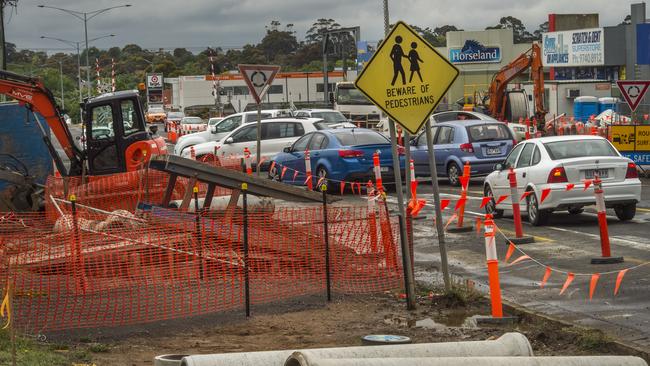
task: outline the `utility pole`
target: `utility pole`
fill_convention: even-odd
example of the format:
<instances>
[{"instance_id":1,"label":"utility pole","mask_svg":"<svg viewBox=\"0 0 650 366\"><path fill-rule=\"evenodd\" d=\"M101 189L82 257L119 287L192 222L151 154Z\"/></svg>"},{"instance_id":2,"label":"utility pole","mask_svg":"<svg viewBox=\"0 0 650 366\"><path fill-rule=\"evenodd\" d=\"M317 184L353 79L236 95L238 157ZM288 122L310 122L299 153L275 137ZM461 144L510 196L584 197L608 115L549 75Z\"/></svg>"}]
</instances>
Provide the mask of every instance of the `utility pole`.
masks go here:
<instances>
[{"instance_id":1,"label":"utility pole","mask_svg":"<svg viewBox=\"0 0 650 366\"><path fill-rule=\"evenodd\" d=\"M0 0L0 40L1 44L0 47L0 67L3 71L7 69L7 62L6 41L5 32L4 15L4 11L6 6L16 7L18 0Z\"/></svg>"}]
</instances>

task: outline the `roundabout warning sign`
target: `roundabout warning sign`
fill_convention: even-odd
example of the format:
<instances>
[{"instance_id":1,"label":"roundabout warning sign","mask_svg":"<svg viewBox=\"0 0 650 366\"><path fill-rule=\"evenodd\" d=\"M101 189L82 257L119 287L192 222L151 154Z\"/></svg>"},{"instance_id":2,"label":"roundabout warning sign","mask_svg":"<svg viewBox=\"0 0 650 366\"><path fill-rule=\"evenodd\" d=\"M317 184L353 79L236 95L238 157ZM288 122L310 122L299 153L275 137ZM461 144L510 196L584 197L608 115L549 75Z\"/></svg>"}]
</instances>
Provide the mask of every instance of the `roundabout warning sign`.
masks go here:
<instances>
[{"instance_id":1,"label":"roundabout warning sign","mask_svg":"<svg viewBox=\"0 0 650 366\"><path fill-rule=\"evenodd\" d=\"M400 21L393 28L356 80L355 85L362 92L375 104L394 120L414 135L427 120L460 72L445 57L436 52L434 48L407 25Z\"/></svg>"}]
</instances>

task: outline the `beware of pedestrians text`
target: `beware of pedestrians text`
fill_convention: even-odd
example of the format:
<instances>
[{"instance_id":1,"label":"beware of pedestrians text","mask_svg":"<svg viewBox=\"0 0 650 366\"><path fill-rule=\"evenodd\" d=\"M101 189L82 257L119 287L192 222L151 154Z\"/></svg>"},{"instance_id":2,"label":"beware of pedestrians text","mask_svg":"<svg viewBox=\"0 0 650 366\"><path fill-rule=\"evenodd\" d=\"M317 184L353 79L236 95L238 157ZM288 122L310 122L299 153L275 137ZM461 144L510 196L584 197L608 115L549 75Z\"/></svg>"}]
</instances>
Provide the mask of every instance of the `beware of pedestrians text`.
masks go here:
<instances>
[{"instance_id":1,"label":"beware of pedestrians text","mask_svg":"<svg viewBox=\"0 0 650 366\"><path fill-rule=\"evenodd\" d=\"M458 75L457 69L414 31L404 23L400 21L395 26L356 80L355 85L362 92L375 104L393 119L414 135L434 110ZM408 53L403 49L408 46Z\"/></svg>"}]
</instances>

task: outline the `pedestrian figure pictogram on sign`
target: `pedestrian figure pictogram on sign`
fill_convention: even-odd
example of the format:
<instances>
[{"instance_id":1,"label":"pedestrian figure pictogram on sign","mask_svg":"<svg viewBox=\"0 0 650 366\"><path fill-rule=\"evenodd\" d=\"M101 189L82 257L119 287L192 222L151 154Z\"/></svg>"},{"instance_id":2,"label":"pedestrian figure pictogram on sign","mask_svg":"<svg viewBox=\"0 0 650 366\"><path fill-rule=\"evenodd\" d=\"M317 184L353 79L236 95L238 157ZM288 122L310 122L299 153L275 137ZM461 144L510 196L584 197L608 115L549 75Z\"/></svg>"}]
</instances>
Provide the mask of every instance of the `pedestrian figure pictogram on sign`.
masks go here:
<instances>
[{"instance_id":1,"label":"pedestrian figure pictogram on sign","mask_svg":"<svg viewBox=\"0 0 650 366\"><path fill-rule=\"evenodd\" d=\"M402 37L396 35L395 40L395 44L392 49L390 56L392 60L393 64L394 75L391 84L393 87L399 73L401 75L402 85L406 84L404 68L402 66L402 58L406 57L401 47Z\"/></svg>"},{"instance_id":2,"label":"pedestrian figure pictogram on sign","mask_svg":"<svg viewBox=\"0 0 650 366\"><path fill-rule=\"evenodd\" d=\"M436 52L433 47L407 25L402 22L398 22L378 48L374 55L356 79L355 86L390 117L414 135L430 116L460 72L443 56ZM407 64L409 72L408 79L405 70Z\"/></svg>"},{"instance_id":3,"label":"pedestrian figure pictogram on sign","mask_svg":"<svg viewBox=\"0 0 650 366\"><path fill-rule=\"evenodd\" d=\"M417 42L412 42L411 45L411 50L408 55L408 58L411 64L410 67L410 71L411 71L409 79L409 83L411 83L415 71L417 73L421 83L423 81L421 76L419 62L424 62L424 61L420 59L419 55L416 50L417 46Z\"/></svg>"}]
</instances>

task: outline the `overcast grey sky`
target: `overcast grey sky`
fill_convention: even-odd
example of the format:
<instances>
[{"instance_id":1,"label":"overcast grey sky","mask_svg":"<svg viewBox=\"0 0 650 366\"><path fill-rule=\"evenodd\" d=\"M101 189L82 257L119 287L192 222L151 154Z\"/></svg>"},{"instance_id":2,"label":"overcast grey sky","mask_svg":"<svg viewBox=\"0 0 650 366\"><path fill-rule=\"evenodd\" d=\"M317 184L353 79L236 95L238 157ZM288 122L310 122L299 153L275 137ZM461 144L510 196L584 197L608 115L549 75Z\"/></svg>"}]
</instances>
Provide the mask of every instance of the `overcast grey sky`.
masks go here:
<instances>
[{"instance_id":1,"label":"overcast grey sky","mask_svg":"<svg viewBox=\"0 0 650 366\"><path fill-rule=\"evenodd\" d=\"M89 38L115 33L116 37L97 41L94 45L101 48L135 43L146 48L198 47L195 51L210 46L230 48L258 42L263 37L266 25L275 19L284 24L293 23L298 39L303 39L306 31L317 18L332 18L344 26L360 26L363 39L372 41L380 39L383 33L382 0L132 0L119 1L99 0L57 0L53 1L19 0L17 12L6 13L6 39L21 48L40 48L49 49L66 46L54 41L40 39L40 35L83 41L83 22L60 11L38 8L37 4L42 4L86 12L130 2L132 7L111 10L89 21ZM389 0L391 22L400 20L423 27L434 27L449 24L468 30L480 30L497 23L501 16L511 15L522 20L531 32L548 19L548 13L599 13L601 26L617 25L629 12L630 4L641 0Z\"/></svg>"}]
</instances>

